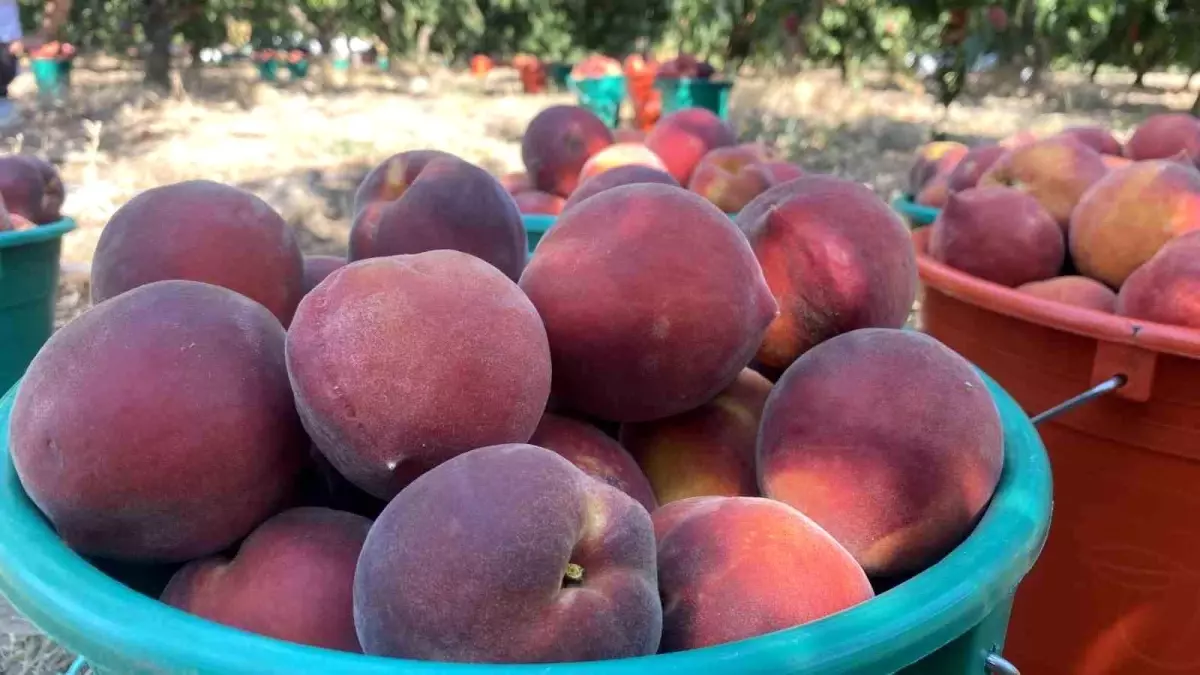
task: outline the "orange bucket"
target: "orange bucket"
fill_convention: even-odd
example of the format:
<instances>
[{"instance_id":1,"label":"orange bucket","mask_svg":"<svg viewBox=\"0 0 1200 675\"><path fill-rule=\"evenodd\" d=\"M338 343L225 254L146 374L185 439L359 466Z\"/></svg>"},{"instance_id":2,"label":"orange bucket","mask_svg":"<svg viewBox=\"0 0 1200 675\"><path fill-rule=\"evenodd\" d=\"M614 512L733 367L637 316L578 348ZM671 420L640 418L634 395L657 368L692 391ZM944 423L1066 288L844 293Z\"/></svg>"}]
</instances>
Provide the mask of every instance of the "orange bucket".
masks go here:
<instances>
[{"instance_id":1,"label":"orange bucket","mask_svg":"<svg viewBox=\"0 0 1200 675\"><path fill-rule=\"evenodd\" d=\"M512 66L517 69L525 93L536 94L544 91L546 83L546 72L544 66L538 58L528 55L519 55L513 58Z\"/></svg>"},{"instance_id":2,"label":"orange bucket","mask_svg":"<svg viewBox=\"0 0 1200 675\"><path fill-rule=\"evenodd\" d=\"M659 119L662 111L661 94L654 86L659 65L654 61L646 59L639 55L635 54L627 57L624 62L624 71L626 78L628 94L634 109L634 127L648 132Z\"/></svg>"},{"instance_id":3,"label":"orange bucket","mask_svg":"<svg viewBox=\"0 0 1200 675\"><path fill-rule=\"evenodd\" d=\"M470 59L470 72L477 77L484 77L493 67L493 62L491 58L485 55L477 54Z\"/></svg>"},{"instance_id":4,"label":"orange bucket","mask_svg":"<svg viewBox=\"0 0 1200 675\"><path fill-rule=\"evenodd\" d=\"M924 294L921 310L924 331L938 338L992 376L1031 414L1039 413L1119 374L1127 383L1114 392L1043 422L1039 429L1049 453L1054 477L1054 515L1049 539L1042 556L1017 593L1005 654L1030 673L1053 675L1179 675L1200 673L1200 424L1200 331L1137 321L1040 299L961 273L926 256L928 228L913 233Z\"/></svg>"}]
</instances>

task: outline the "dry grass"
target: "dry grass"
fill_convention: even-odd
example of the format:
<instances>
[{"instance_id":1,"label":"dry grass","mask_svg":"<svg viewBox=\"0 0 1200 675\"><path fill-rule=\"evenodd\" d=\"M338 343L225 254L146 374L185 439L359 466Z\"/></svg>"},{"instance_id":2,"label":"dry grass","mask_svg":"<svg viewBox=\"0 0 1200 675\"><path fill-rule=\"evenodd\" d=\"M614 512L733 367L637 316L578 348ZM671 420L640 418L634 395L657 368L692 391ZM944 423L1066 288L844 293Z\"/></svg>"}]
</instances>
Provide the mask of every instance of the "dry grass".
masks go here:
<instances>
[{"instance_id":1,"label":"dry grass","mask_svg":"<svg viewBox=\"0 0 1200 675\"><path fill-rule=\"evenodd\" d=\"M522 96L512 72L499 71L483 82L448 72L402 75L317 73L306 83L262 84L249 66L183 73L174 96L160 97L143 91L137 72L112 61L75 69L72 98L61 104L36 103L29 75L23 75L12 89L25 102L26 128L7 145L50 158L62 167L70 195L64 209L82 224L66 241L58 317L64 322L86 308L88 266L102 225L125 200L150 186L202 177L238 185L258 193L295 225L305 251L345 253L353 191L370 167L394 152L431 147L453 152L498 173L520 168L519 139L528 120L546 104L570 100L566 95ZM861 88L844 87L833 72L817 71L790 78L747 77L734 90L731 113L744 138L768 141L810 170L833 173L865 182L886 197L899 189L912 152L935 129L970 140L1000 138L1025 127L1047 132L1073 124L1102 123L1124 132L1148 113L1188 107L1196 94L1177 91L1182 78L1150 76L1147 90L1132 90L1129 78L1115 76L1093 87L1074 75L1057 75L1045 90L1034 94L1000 86L1001 94L966 99L945 112L913 85L896 86L880 75L868 79ZM72 659L43 637L9 637L0 648L0 674L46 675L64 671Z\"/></svg>"}]
</instances>

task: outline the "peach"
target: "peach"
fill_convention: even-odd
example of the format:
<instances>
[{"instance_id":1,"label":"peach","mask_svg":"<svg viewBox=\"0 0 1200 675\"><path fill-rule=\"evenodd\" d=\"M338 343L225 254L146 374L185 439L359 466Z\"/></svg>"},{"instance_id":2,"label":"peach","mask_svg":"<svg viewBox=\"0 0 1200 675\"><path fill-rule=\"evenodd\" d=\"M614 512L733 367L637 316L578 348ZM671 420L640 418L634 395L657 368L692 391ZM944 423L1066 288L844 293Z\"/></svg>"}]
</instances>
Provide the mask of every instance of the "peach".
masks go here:
<instances>
[{"instance_id":1,"label":"peach","mask_svg":"<svg viewBox=\"0 0 1200 675\"><path fill-rule=\"evenodd\" d=\"M522 172L509 172L498 179L501 184L510 195L515 195L522 192L533 190L533 185L526 173Z\"/></svg>"},{"instance_id":2,"label":"peach","mask_svg":"<svg viewBox=\"0 0 1200 675\"><path fill-rule=\"evenodd\" d=\"M145 190L117 210L102 231L93 262L91 278L91 299L96 304L147 283L173 279L199 281L228 288L264 305L287 327L304 292L303 279L303 259L291 227L265 201L239 188L208 181L189 181Z\"/></svg>"},{"instance_id":3,"label":"peach","mask_svg":"<svg viewBox=\"0 0 1200 675\"><path fill-rule=\"evenodd\" d=\"M838 336L818 346L793 364L778 382L766 404L758 445L760 485L765 496L790 504L824 528L848 549L871 577L897 577L924 570L959 544L970 532L991 499L1003 466L1003 433L998 413L982 380L966 360L931 337L917 332L889 329L865 329Z\"/></svg>"},{"instance_id":4,"label":"peach","mask_svg":"<svg viewBox=\"0 0 1200 675\"><path fill-rule=\"evenodd\" d=\"M30 155L18 155L21 159L35 167L41 175L43 184L41 210L37 224L44 224L56 221L61 218L61 210L65 197L65 188L57 167L38 157Z\"/></svg>"},{"instance_id":5,"label":"peach","mask_svg":"<svg viewBox=\"0 0 1200 675\"><path fill-rule=\"evenodd\" d=\"M709 110L698 108L687 108L668 115L659 121L647 137L646 146L662 159L669 173L682 185L687 185L695 168L707 153L717 148L735 145L737 141L736 134L732 127Z\"/></svg>"},{"instance_id":6,"label":"peach","mask_svg":"<svg viewBox=\"0 0 1200 675\"><path fill-rule=\"evenodd\" d=\"M750 170L756 164L774 159L774 151L760 143L747 143L714 149L705 155L693 171L688 187L692 191L704 197L726 213L737 213L755 197L770 187L765 173Z\"/></svg>"},{"instance_id":7,"label":"peach","mask_svg":"<svg viewBox=\"0 0 1200 675\"><path fill-rule=\"evenodd\" d=\"M944 208L949 197L950 193L949 173L938 173L925 184L917 194L914 201L920 205L939 209Z\"/></svg>"},{"instance_id":8,"label":"peach","mask_svg":"<svg viewBox=\"0 0 1200 675\"><path fill-rule=\"evenodd\" d=\"M999 141L999 145L1009 150L1017 148L1034 143L1040 140L1038 135L1027 130L1021 130Z\"/></svg>"},{"instance_id":9,"label":"peach","mask_svg":"<svg viewBox=\"0 0 1200 675\"><path fill-rule=\"evenodd\" d=\"M1002 146L993 144L978 146L970 149L949 174L947 179L948 183L947 187L949 192L956 192L976 187L981 177L1007 150Z\"/></svg>"},{"instance_id":10,"label":"peach","mask_svg":"<svg viewBox=\"0 0 1200 675\"><path fill-rule=\"evenodd\" d=\"M797 510L779 502L753 497L697 497L671 503L654 513L653 519L658 548L659 584L664 607L661 652L683 651L741 640L805 624L836 613L871 599L875 595L865 573L846 549L817 524Z\"/></svg>"},{"instance_id":11,"label":"peach","mask_svg":"<svg viewBox=\"0 0 1200 675\"><path fill-rule=\"evenodd\" d=\"M278 320L259 304L227 289L191 281L164 281L144 285L98 305L58 331L41 350L27 371L14 405L10 438L13 462L26 494L46 515L68 546L83 554L130 561L180 562L222 551L282 507L292 493L304 461L305 440L292 401L284 360L284 331Z\"/></svg>"},{"instance_id":12,"label":"peach","mask_svg":"<svg viewBox=\"0 0 1200 675\"><path fill-rule=\"evenodd\" d=\"M208 620L277 639L336 650L360 652L353 616L353 581L356 563L372 522L365 517L329 509L306 507L284 511L261 524L241 545L232 560L219 556L191 562L174 575L160 598L165 603Z\"/></svg>"},{"instance_id":13,"label":"peach","mask_svg":"<svg viewBox=\"0 0 1200 675\"><path fill-rule=\"evenodd\" d=\"M706 402L731 383L752 356L777 309L750 247L728 217L702 198L679 188L653 184L634 184L610 189L567 209L539 245L538 250L519 282L545 322L552 357L555 395L569 410L616 422L645 421L677 414Z\"/></svg>"},{"instance_id":14,"label":"peach","mask_svg":"<svg viewBox=\"0 0 1200 675\"><path fill-rule=\"evenodd\" d=\"M636 165L663 171L667 170L661 159L642 143L616 143L600 151L587 160L580 172L578 184L582 184L588 180L609 170L622 166Z\"/></svg>"},{"instance_id":15,"label":"peach","mask_svg":"<svg viewBox=\"0 0 1200 675\"><path fill-rule=\"evenodd\" d=\"M1068 239L1072 258L1080 273L1119 288L1132 272L1151 258L1168 241L1185 232L1200 229L1200 172L1169 160L1137 161L1127 167L1115 170L1094 185L1082 198L1071 219Z\"/></svg>"},{"instance_id":16,"label":"peach","mask_svg":"<svg viewBox=\"0 0 1200 675\"><path fill-rule=\"evenodd\" d=\"M868 188L852 181L826 176L810 175L773 188L753 200L734 221L746 235L762 267L772 294L780 306L780 314L768 329L755 358L766 368L783 370L804 352L834 335L864 327L903 327L917 293L916 261L907 228L896 214Z\"/></svg>"},{"instance_id":17,"label":"peach","mask_svg":"<svg viewBox=\"0 0 1200 675\"><path fill-rule=\"evenodd\" d=\"M1127 143L1125 149L1127 157L1136 161L1170 158L1184 150L1194 163L1200 161L1200 120L1188 113L1163 113L1149 116L1135 131Z\"/></svg>"},{"instance_id":18,"label":"peach","mask_svg":"<svg viewBox=\"0 0 1200 675\"><path fill-rule=\"evenodd\" d=\"M566 200L556 195L534 190L514 194L513 198L521 214L558 215L563 209Z\"/></svg>"},{"instance_id":19,"label":"peach","mask_svg":"<svg viewBox=\"0 0 1200 675\"><path fill-rule=\"evenodd\" d=\"M303 287L305 295L333 272L347 264L346 258L326 255L304 255L303 260Z\"/></svg>"},{"instance_id":20,"label":"peach","mask_svg":"<svg viewBox=\"0 0 1200 675\"><path fill-rule=\"evenodd\" d=\"M568 198L579 183L581 170L590 158L614 143L613 133L598 116L581 107L569 105L557 105L546 108L536 115L526 129L521 146L522 159L536 189Z\"/></svg>"},{"instance_id":21,"label":"peach","mask_svg":"<svg viewBox=\"0 0 1200 675\"><path fill-rule=\"evenodd\" d=\"M481 168L446 153L435 151L414 151L394 155L371 171L356 192L354 220L350 235L350 260L443 250L455 250L473 255L493 265L515 280L524 266L527 255L526 233L517 206L497 180Z\"/></svg>"},{"instance_id":22,"label":"peach","mask_svg":"<svg viewBox=\"0 0 1200 675\"><path fill-rule=\"evenodd\" d=\"M645 183L653 183L680 187L679 183L665 171L637 165L629 165L608 170L580 184L563 206L563 210L570 208L574 205L592 196L618 186Z\"/></svg>"},{"instance_id":23,"label":"peach","mask_svg":"<svg viewBox=\"0 0 1200 675\"><path fill-rule=\"evenodd\" d=\"M1148 261L1129 276L1121 287L1116 304L1117 314L1143 320L1192 328L1200 328L1200 232L1190 232L1168 242Z\"/></svg>"},{"instance_id":24,"label":"peach","mask_svg":"<svg viewBox=\"0 0 1200 675\"><path fill-rule=\"evenodd\" d=\"M35 223L46 222L45 213L45 195L47 184L47 179L39 165L24 155L10 155L0 157L0 194L9 213L19 215Z\"/></svg>"},{"instance_id":25,"label":"peach","mask_svg":"<svg viewBox=\"0 0 1200 675\"><path fill-rule=\"evenodd\" d=\"M754 164L747 170L762 176L769 188L799 178L805 174L804 170L798 165L784 161L766 161Z\"/></svg>"},{"instance_id":26,"label":"peach","mask_svg":"<svg viewBox=\"0 0 1200 675\"><path fill-rule=\"evenodd\" d=\"M1019 190L1003 187L985 187L970 189L951 195L946 205L933 224L929 244L929 253L931 257L968 274L1005 286L1013 287L1055 276L1064 263L1066 245L1063 231L1035 198Z\"/></svg>"},{"instance_id":27,"label":"peach","mask_svg":"<svg viewBox=\"0 0 1200 675\"><path fill-rule=\"evenodd\" d=\"M534 663L615 659L656 653L661 636L662 616L656 577L654 529L647 511L626 493L591 478L554 452L528 445L512 444L481 448L452 459L417 480L393 499L371 528L358 565L354 585L355 622L362 646L368 654L451 662Z\"/></svg>"},{"instance_id":28,"label":"peach","mask_svg":"<svg viewBox=\"0 0 1200 675\"><path fill-rule=\"evenodd\" d=\"M1128 166L1130 164L1134 161L1124 157L1109 155L1102 155L1102 160L1104 164L1110 171Z\"/></svg>"},{"instance_id":29,"label":"peach","mask_svg":"<svg viewBox=\"0 0 1200 675\"><path fill-rule=\"evenodd\" d=\"M357 486L378 498L389 498L422 473L455 455L489 444L528 441L545 407L550 387L550 360L545 331L534 307L515 284L489 264L461 252L444 250L354 262L336 271L304 298L287 338L287 363L298 410L311 439L336 469Z\"/></svg>"},{"instance_id":30,"label":"peach","mask_svg":"<svg viewBox=\"0 0 1200 675\"><path fill-rule=\"evenodd\" d=\"M1066 128L1056 136L1069 138L1087 146L1103 155L1116 156L1121 156L1125 153L1122 145L1112 134L1109 130L1099 126L1078 126Z\"/></svg>"},{"instance_id":31,"label":"peach","mask_svg":"<svg viewBox=\"0 0 1200 675\"><path fill-rule=\"evenodd\" d=\"M758 496L755 456L755 445L762 411L772 386L771 382L754 370L744 369L733 383L710 401L697 408L672 417L648 422L625 424L620 428L620 442L634 457L645 472L659 502L663 504L696 496Z\"/></svg>"},{"instance_id":32,"label":"peach","mask_svg":"<svg viewBox=\"0 0 1200 675\"><path fill-rule=\"evenodd\" d=\"M1025 191L1037 199L1056 221L1065 228L1075 207L1086 190L1108 173L1100 154L1091 148L1068 138L1051 138L1020 146L1001 156L979 180L978 187L1009 186Z\"/></svg>"},{"instance_id":33,"label":"peach","mask_svg":"<svg viewBox=\"0 0 1200 675\"><path fill-rule=\"evenodd\" d=\"M909 194L918 195L922 190L937 174L948 174L969 151L968 147L962 143L951 141L934 141L926 144L918 148L914 161L909 171Z\"/></svg>"},{"instance_id":34,"label":"peach","mask_svg":"<svg viewBox=\"0 0 1200 675\"><path fill-rule=\"evenodd\" d=\"M1044 299L1108 313L1114 313L1117 296L1110 288L1091 278L1075 275L1067 275L1024 284L1016 290Z\"/></svg>"},{"instance_id":35,"label":"peach","mask_svg":"<svg viewBox=\"0 0 1200 675\"><path fill-rule=\"evenodd\" d=\"M616 143L640 143L644 145L647 133L641 129L627 128L622 128L614 131L614 139Z\"/></svg>"},{"instance_id":36,"label":"peach","mask_svg":"<svg viewBox=\"0 0 1200 675\"><path fill-rule=\"evenodd\" d=\"M553 451L564 457L589 476L620 490L633 498L649 511L653 511L657 505L652 487L639 466L623 447L599 429L585 422L546 412L528 443Z\"/></svg>"}]
</instances>

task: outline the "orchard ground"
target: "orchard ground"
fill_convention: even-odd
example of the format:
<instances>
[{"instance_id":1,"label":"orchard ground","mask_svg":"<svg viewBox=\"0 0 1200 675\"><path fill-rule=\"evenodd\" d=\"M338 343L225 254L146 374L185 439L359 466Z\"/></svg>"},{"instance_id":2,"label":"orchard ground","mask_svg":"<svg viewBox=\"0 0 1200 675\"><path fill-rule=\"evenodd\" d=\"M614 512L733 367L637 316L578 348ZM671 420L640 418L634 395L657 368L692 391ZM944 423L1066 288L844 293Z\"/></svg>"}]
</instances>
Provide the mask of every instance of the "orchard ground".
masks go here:
<instances>
[{"instance_id":1,"label":"orchard ground","mask_svg":"<svg viewBox=\"0 0 1200 675\"><path fill-rule=\"evenodd\" d=\"M345 254L354 191L366 172L389 155L409 149L434 148L452 152L497 174L521 169L520 139L527 122L545 105L572 101L570 94L523 95L515 72L499 68L483 80L443 70L398 72L314 70L304 82L261 83L251 65L181 71L171 95L156 95L142 88L140 66L109 60L76 64L70 96L62 102L39 101L30 74L22 74L11 88L24 116L24 126L4 139L5 149L29 152L51 159L61 168L69 193L63 210L81 225L65 239L58 319L61 325L87 308L89 264L102 228L114 211L137 192L163 183L202 178L238 185L262 196L296 228L304 252ZM965 95L946 112L916 83L871 72L857 87L843 84L835 70L815 70L792 76L746 76L733 90L731 117L743 139L768 142L809 171L835 174L868 184L887 200L902 189L913 151L936 129L968 143L999 139L1023 129L1049 133L1070 125L1097 123L1114 128L1122 138L1146 114L1188 109L1196 97L1179 75L1150 74L1143 89L1132 88L1133 74L1103 72L1096 85L1077 73L1057 73L1032 94L1002 82L980 83L981 96ZM64 671L73 658L0 610L0 674L47 675Z\"/></svg>"}]
</instances>

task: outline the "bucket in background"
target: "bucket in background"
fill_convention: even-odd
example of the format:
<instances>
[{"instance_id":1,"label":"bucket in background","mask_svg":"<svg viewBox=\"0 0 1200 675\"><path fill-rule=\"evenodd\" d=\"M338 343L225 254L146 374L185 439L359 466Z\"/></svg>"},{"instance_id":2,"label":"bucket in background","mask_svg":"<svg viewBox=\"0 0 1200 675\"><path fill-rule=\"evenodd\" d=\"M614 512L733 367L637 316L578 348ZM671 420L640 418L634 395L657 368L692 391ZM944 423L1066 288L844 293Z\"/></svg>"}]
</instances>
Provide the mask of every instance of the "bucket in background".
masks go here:
<instances>
[{"instance_id":1,"label":"bucket in background","mask_svg":"<svg viewBox=\"0 0 1200 675\"><path fill-rule=\"evenodd\" d=\"M0 233L0 389L7 389L21 377L29 363L53 332L62 236L75 228L74 220L65 219L26 230Z\"/></svg>"},{"instance_id":2,"label":"bucket in background","mask_svg":"<svg viewBox=\"0 0 1200 675\"><path fill-rule=\"evenodd\" d=\"M732 82L684 78L657 77L654 85L662 94L662 114L667 115L678 110L693 107L706 108L723 119L728 119L728 105Z\"/></svg>"},{"instance_id":3,"label":"bucket in background","mask_svg":"<svg viewBox=\"0 0 1200 675\"><path fill-rule=\"evenodd\" d=\"M1196 536L1196 513L1200 511L1200 341L1199 331L1138 321L1037 298L969 276L925 256L929 232L914 232L924 296L921 308L923 328L992 375L1030 413L1042 412L1120 373L1128 382L1116 391L1040 424L1055 477L1055 524L1044 553L1016 596L1007 652L1027 672L1060 675L1175 675L1200 672L1200 656L1194 641L1200 634L1200 541Z\"/></svg>"},{"instance_id":4,"label":"bucket in background","mask_svg":"<svg viewBox=\"0 0 1200 675\"><path fill-rule=\"evenodd\" d=\"M69 82L70 66L63 67L64 62L54 58L32 58L30 62L30 67L34 77L40 96L51 98L61 98L66 92Z\"/></svg>"},{"instance_id":5,"label":"bucket in background","mask_svg":"<svg viewBox=\"0 0 1200 675\"><path fill-rule=\"evenodd\" d=\"M940 213L939 209L918 204L907 195L902 195L892 201L891 206L907 220L912 228L920 227L932 224Z\"/></svg>"},{"instance_id":6,"label":"bucket in background","mask_svg":"<svg viewBox=\"0 0 1200 675\"><path fill-rule=\"evenodd\" d=\"M612 75L604 77L579 79L568 77L568 87L576 96L580 105L594 113L611 128L615 129L619 125L621 104L626 94L626 80L624 75Z\"/></svg>"},{"instance_id":7,"label":"bucket in background","mask_svg":"<svg viewBox=\"0 0 1200 675\"><path fill-rule=\"evenodd\" d=\"M523 214L522 219L525 227L528 245L528 251L531 256L537 245L547 232L553 225L557 216L538 214Z\"/></svg>"}]
</instances>

